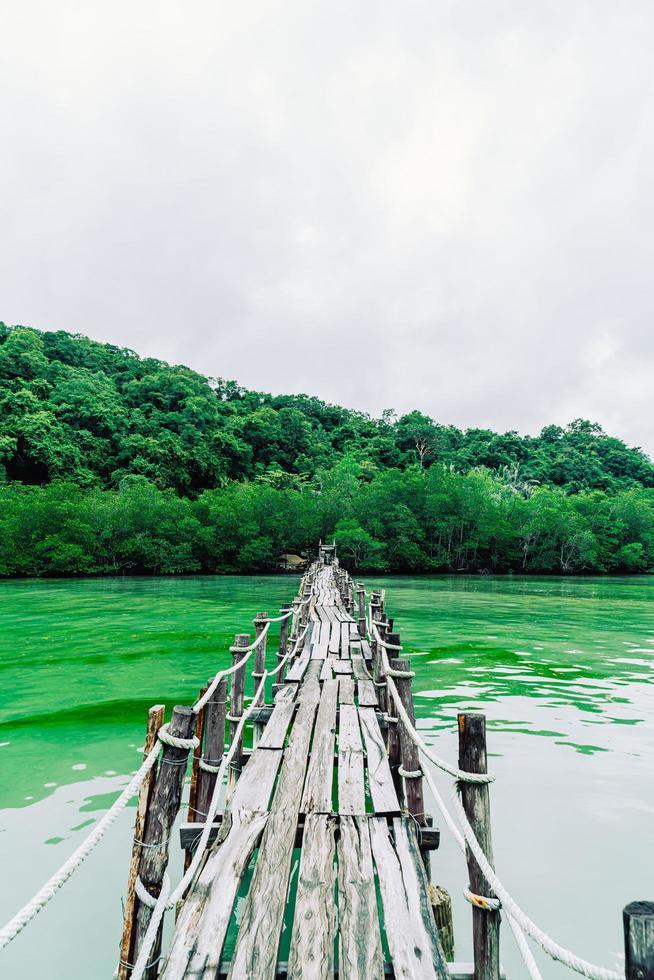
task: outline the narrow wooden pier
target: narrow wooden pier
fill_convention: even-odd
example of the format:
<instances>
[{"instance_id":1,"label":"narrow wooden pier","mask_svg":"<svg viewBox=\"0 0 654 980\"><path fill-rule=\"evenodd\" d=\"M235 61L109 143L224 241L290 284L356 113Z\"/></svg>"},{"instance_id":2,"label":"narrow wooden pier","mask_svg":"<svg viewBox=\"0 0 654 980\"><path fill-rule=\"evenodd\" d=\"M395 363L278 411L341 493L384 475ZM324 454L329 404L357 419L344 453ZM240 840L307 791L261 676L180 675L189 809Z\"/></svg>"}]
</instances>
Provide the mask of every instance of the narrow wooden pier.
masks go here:
<instances>
[{"instance_id":1,"label":"narrow wooden pier","mask_svg":"<svg viewBox=\"0 0 654 980\"><path fill-rule=\"evenodd\" d=\"M172 980L184 978L362 978L446 978L449 973L431 902L428 851L437 847L439 836L424 813L422 785L412 743L403 737L401 721L387 711L381 662L366 634L363 604L355 610L356 587L326 549L304 577L296 604L295 635L288 638L283 621L278 657L281 661L291 643L298 647L292 659L278 671L272 691L275 703L254 710L252 749L239 748L230 765L226 804L222 818L214 821L203 868L179 908L169 951L160 960L160 939L146 976ZM196 720L201 740L193 760L189 821L181 826L181 844L190 856L204 828L203 819L224 748L225 723L234 731L243 709L245 668L231 675L230 711L227 715L224 682ZM160 891L172 823L179 803L182 767L171 766L164 795L148 788L141 794L147 819L138 823L130 883L138 877L154 898ZM126 907L121 976L128 978L152 910L132 891ZM253 671L255 686L266 665L265 638L258 648ZM390 637L381 597L373 595L374 613ZM413 716L409 670L396 683L404 683L405 705ZM236 663L251 637L238 634L233 650ZM279 959L282 930L290 930L287 959ZM184 710L177 708L173 717L185 737ZM227 958L224 947L231 929L233 950ZM254 623L266 624L265 613Z\"/></svg>"}]
</instances>

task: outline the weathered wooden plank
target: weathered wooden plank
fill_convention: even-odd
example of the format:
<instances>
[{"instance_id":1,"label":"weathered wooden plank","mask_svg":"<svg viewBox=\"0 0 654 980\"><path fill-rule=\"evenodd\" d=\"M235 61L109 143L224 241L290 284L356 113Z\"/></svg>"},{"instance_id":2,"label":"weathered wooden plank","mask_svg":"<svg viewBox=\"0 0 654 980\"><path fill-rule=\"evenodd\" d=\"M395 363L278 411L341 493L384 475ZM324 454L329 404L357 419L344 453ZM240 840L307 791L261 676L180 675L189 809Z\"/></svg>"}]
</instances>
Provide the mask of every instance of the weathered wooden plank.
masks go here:
<instances>
[{"instance_id":1,"label":"weathered wooden plank","mask_svg":"<svg viewBox=\"0 0 654 980\"><path fill-rule=\"evenodd\" d=\"M329 621L321 622L319 641L320 645L328 645L330 640L331 630L331 624Z\"/></svg>"},{"instance_id":2,"label":"weathered wooden plank","mask_svg":"<svg viewBox=\"0 0 654 980\"><path fill-rule=\"evenodd\" d=\"M336 659L334 656L330 658L332 669L336 675L352 675L352 665L351 661L347 660Z\"/></svg>"},{"instance_id":3,"label":"weathered wooden plank","mask_svg":"<svg viewBox=\"0 0 654 980\"><path fill-rule=\"evenodd\" d=\"M372 680L368 678L357 679L357 694L360 707L378 707L378 701L375 686Z\"/></svg>"},{"instance_id":4,"label":"weathered wooden plank","mask_svg":"<svg viewBox=\"0 0 654 980\"><path fill-rule=\"evenodd\" d=\"M338 655L340 646L340 639L341 635L340 630L340 624L337 622L332 622L329 646L329 650L330 654Z\"/></svg>"},{"instance_id":5,"label":"weathered wooden plank","mask_svg":"<svg viewBox=\"0 0 654 980\"><path fill-rule=\"evenodd\" d=\"M267 748L274 749L283 748L287 731L296 707L295 702L296 688L294 684L289 685L285 684L278 692L275 698L275 703L272 714L258 743L257 748Z\"/></svg>"},{"instance_id":6,"label":"weathered wooden plank","mask_svg":"<svg viewBox=\"0 0 654 980\"><path fill-rule=\"evenodd\" d=\"M311 648L306 644L300 655L293 662L291 668L287 671L285 682L290 683L301 681L311 658Z\"/></svg>"},{"instance_id":7,"label":"weathered wooden plank","mask_svg":"<svg viewBox=\"0 0 654 980\"><path fill-rule=\"evenodd\" d=\"M334 749L336 726L337 699L339 683L338 679L328 679L323 684L320 702L317 715L311 755L300 809L302 813L315 812L328 813L332 812L332 788L334 764Z\"/></svg>"},{"instance_id":8,"label":"weathered wooden plank","mask_svg":"<svg viewBox=\"0 0 654 980\"><path fill-rule=\"evenodd\" d=\"M377 870L385 923L385 930L396 978L406 980L448 980L447 966L442 953L429 903L426 879L413 826L409 827L404 819L396 818L393 822L395 845L391 839L385 817L372 817L368 822L374 859Z\"/></svg>"},{"instance_id":9,"label":"weathered wooden plank","mask_svg":"<svg viewBox=\"0 0 654 980\"><path fill-rule=\"evenodd\" d=\"M255 980L274 976L279 942L282 929L295 834L313 725L320 694L318 681L310 678L302 687L301 698L285 755L269 819L263 837L251 884L242 912L240 927L229 977L238 980L244 977Z\"/></svg>"},{"instance_id":10,"label":"weathered wooden plank","mask_svg":"<svg viewBox=\"0 0 654 980\"><path fill-rule=\"evenodd\" d=\"M366 751L369 789L375 814L399 814L401 808L396 794L385 746L377 721L374 707L363 707L359 706L358 713Z\"/></svg>"},{"instance_id":11,"label":"weathered wooden plank","mask_svg":"<svg viewBox=\"0 0 654 980\"><path fill-rule=\"evenodd\" d=\"M347 980L381 980L384 973L371 847L367 820L348 816L341 816L339 821L340 833L338 848L339 871L338 876L339 918L339 976Z\"/></svg>"},{"instance_id":12,"label":"weathered wooden plank","mask_svg":"<svg viewBox=\"0 0 654 980\"><path fill-rule=\"evenodd\" d=\"M365 815L365 803L363 745L361 739L357 710L353 705L340 702L339 710L338 767L339 813L349 815Z\"/></svg>"},{"instance_id":13,"label":"weathered wooden plank","mask_svg":"<svg viewBox=\"0 0 654 980\"><path fill-rule=\"evenodd\" d=\"M341 676L339 679L339 704L354 705L354 700L355 686L352 678L348 676Z\"/></svg>"},{"instance_id":14,"label":"weathered wooden plank","mask_svg":"<svg viewBox=\"0 0 654 980\"><path fill-rule=\"evenodd\" d=\"M349 641L350 641L349 626L348 622L341 622L340 654L341 658L350 658Z\"/></svg>"},{"instance_id":15,"label":"weathered wooden plank","mask_svg":"<svg viewBox=\"0 0 654 980\"><path fill-rule=\"evenodd\" d=\"M372 651L369 642L365 639L362 638L361 643L361 647L365 661L372 661Z\"/></svg>"},{"instance_id":16,"label":"weathered wooden plank","mask_svg":"<svg viewBox=\"0 0 654 980\"><path fill-rule=\"evenodd\" d=\"M283 758L283 750L279 748L269 748L262 752L259 745L252 754L243 770L239 781L233 786L233 790L228 797L227 803L230 808L259 812L267 810L275 779Z\"/></svg>"},{"instance_id":17,"label":"weathered wooden plank","mask_svg":"<svg viewBox=\"0 0 654 980\"><path fill-rule=\"evenodd\" d=\"M352 641L359 638L359 633L357 624L351 618L349 621L350 641Z\"/></svg>"},{"instance_id":18,"label":"weathered wooden plank","mask_svg":"<svg viewBox=\"0 0 654 980\"><path fill-rule=\"evenodd\" d=\"M318 643L320 644L316 644L312 647L311 658L315 660L325 660L328 655L328 644Z\"/></svg>"},{"instance_id":19,"label":"weathered wooden plank","mask_svg":"<svg viewBox=\"0 0 654 980\"><path fill-rule=\"evenodd\" d=\"M182 980L191 976L196 980L214 980L218 967L235 899L255 846L269 818L269 813L235 812L229 831L223 843L211 852L194 888L183 905L176 924L169 954L161 975L161 980Z\"/></svg>"},{"instance_id":20,"label":"weathered wooden plank","mask_svg":"<svg viewBox=\"0 0 654 980\"><path fill-rule=\"evenodd\" d=\"M334 945L336 920L334 899L335 871L335 835L336 817L312 812L306 817L304 838L299 871L295 912L288 964L288 977L293 980L332 980L334 972Z\"/></svg>"},{"instance_id":21,"label":"weathered wooden plank","mask_svg":"<svg viewBox=\"0 0 654 980\"><path fill-rule=\"evenodd\" d=\"M320 680L324 681L333 677L332 667L330 657L321 662L322 664L320 675Z\"/></svg>"}]
</instances>

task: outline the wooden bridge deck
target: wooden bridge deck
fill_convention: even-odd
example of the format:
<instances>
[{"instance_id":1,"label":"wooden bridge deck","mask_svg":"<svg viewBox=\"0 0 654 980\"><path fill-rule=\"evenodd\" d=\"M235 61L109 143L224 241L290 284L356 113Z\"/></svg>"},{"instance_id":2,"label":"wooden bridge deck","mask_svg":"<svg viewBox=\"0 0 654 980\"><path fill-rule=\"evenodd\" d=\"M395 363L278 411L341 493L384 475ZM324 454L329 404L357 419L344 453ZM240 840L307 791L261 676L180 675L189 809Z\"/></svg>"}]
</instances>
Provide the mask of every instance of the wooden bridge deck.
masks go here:
<instances>
[{"instance_id":1,"label":"wooden bridge deck","mask_svg":"<svg viewBox=\"0 0 654 980\"><path fill-rule=\"evenodd\" d=\"M331 565L316 571L304 646L275 690L274 705L240 776L231 786L223 821L215 828L216 839L196 883L179 911L171 946L160 975L165 980L184 978L270 978L281 975L296 978L449 977L430 902L425 864L415 820L402 810L397 774L392 773L382 733L375 686L369 668L372 655L369 644L343 604ZM292 922L287 963L277 961L284 923ZM230 962L224 958L225 941L235 917L238 929ZM183 827L182 842L188 846L197 835L197 825ZM300 846L299 867L293 875L294 849ZM240 897L237 916L233 908Z\"/></svg>"}]
</instances>

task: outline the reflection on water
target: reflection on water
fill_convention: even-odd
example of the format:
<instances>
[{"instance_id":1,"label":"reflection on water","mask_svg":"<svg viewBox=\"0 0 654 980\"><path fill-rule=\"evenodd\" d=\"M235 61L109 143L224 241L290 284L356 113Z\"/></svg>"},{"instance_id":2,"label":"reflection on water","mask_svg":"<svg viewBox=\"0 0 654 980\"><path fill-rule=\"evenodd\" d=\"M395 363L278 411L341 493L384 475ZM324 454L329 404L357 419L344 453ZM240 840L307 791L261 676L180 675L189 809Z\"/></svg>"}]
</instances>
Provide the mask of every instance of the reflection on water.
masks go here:
<instances>
[{"instance_id":1,"label":"reflection on water","mask_svg":"<svg viewBox=\"0 0 654 980\"><path fill-rule=\"evenodd\" d=\"M653 897L654 864L650 842L654 797L650 764L654 747L654 582L648 578L575 580L479 577L460 578L388 579L367 583L387 589L387 608L413 661L418 726L442 756L457 758L455 719L458 710L484 710L488 717L490 762L498 778L491 791L497 868L528 912L547 930L585 956L614 966L621 947L620 907L628 900ZM125 784L125 775L137 767L147 709L153 702L188 703L205 679L226 663L230 639L258 609L275 610L293 594L294 579L226 577L75 582L13 582L0 584L0 682L3 693L0 723L0 856L16 887L0 899L0 915L7 917L72 850ZM7 971L37 976L52 956L57 977L105 976L112 969L127 862L130 816L126 815L63 895L3 955ZM433 856L433 877L453 892L458 958L469 959L469 909L461 897L464 878L461 859L444 831L442 849ZM507 935L502 960L512 976L523 976ZM74 914L85 924L75 952L67 938ZM544 977L562 977L561 968L544 963ZM581 896L593 894L592 908Z\"/></svg>"}]
</instances>

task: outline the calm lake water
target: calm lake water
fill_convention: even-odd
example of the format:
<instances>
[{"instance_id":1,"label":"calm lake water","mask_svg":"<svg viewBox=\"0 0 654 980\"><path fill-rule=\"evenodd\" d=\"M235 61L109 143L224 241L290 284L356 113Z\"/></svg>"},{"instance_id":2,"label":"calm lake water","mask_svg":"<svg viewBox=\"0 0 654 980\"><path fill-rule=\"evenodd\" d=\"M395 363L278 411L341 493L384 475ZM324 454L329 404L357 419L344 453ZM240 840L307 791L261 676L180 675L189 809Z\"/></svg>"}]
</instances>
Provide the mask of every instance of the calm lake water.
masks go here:
<instances>
[{"instance_id":1,"label":"calm lake water","mask_svg":"<svg viewBox=\"0 0 654 980\"><path fill-rule=\"evenodd\" d=\"M485 710L489 721L490 765L498 777L491 790L496 866L517 899L541 926L582 955L606 966L617 966L622 945L621 908L628 900L654 898L654 778L654 579L382 578L366 583L387 589L387 609L413 658L418 725L441 755L456 760L456 710ZM228 644L260 608L273 613L295 593L295 578L200 577L185 579L130 579L95 581L25 581L0 583L0 865L5 886L0 893L0 917L4 922L73 851L138 766L147 709L152 703L189 703L205 679L227 663ZM0 958L0 975L86 980L112 976L121 925L121 896L126 878L133 811L127 811L76 876ZM460 895L466 881L464 864L428 797L428 807L443 830L442 848L432 856L432 877L453 895L457 959L470 959L470 909ZM505 926L502 960L511 978L525 975ZM538 956L546 979L570 974ZM439 784L449 798L449 780L439 774Z\"/></svg>"}]
</instances>

